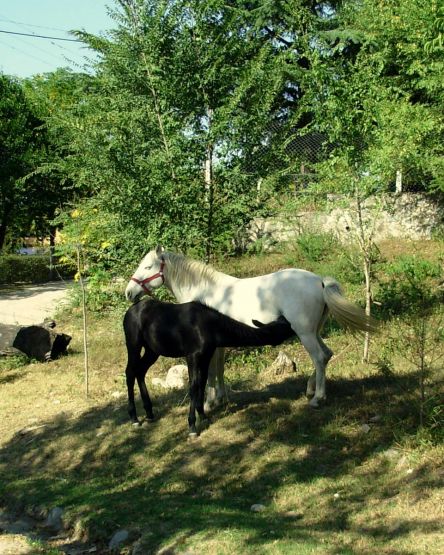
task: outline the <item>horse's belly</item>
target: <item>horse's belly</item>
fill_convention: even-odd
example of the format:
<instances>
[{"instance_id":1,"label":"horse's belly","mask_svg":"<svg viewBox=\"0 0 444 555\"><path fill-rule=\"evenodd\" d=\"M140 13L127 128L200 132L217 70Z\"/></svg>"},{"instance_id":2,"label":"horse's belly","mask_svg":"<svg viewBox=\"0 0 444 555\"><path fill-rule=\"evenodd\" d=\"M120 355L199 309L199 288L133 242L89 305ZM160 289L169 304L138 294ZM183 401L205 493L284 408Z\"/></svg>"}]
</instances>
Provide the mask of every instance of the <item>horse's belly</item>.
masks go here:
<instances>
[{"instance_id":1,"label":"horse's belly","mask_svg":"<svg viewBox=\"0 0 444 555\"><path fill-rule=\"evenodd\" d=\"M277 319L281 313L272 290L258 290L241 282L238 286L231 291L229 290L218 299L215 299L214 308L236 320L251 326L253 318L263 323L268 323Z\"/></svg>"}]
</instances>

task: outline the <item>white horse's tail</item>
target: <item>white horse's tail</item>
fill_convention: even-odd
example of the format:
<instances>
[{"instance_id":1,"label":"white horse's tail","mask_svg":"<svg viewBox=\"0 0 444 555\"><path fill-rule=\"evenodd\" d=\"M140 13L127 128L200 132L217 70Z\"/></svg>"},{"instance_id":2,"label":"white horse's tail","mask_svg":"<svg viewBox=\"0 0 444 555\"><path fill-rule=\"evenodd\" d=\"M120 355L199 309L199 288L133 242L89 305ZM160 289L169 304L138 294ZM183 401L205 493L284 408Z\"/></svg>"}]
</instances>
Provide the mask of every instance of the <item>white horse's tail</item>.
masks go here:
<instances>
[{"instance_id":1,"label":"white horse's tail","mask_svg":"<svg viewBox=\"0 0 444 555\"><path fill-rule=\"evenodd\" d=\"M343 295L339 283L332 278L328 277L322 279L323 287L323 294L325 302L332 316L344 327L355 332L376 332L378 327L378 321L366 314L364 310L349 301Z\"/></svg>"}]
</instances>

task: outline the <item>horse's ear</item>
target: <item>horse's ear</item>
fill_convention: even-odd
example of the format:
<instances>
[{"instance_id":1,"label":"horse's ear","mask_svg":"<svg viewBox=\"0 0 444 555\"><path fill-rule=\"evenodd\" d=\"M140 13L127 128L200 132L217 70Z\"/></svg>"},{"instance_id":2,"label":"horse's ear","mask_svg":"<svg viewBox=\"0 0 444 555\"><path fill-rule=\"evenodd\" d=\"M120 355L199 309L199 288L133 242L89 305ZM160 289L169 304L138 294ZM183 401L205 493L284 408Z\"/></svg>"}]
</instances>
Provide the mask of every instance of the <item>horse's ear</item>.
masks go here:
<instances>
[{"instance_id":1,"label":"horse's ear","mask_svg":"<svg viewBox=\"0 0 444 555\"><path fill-rule=\"evenodd\" d=\"M160 245L157 245L156 250L156 255L159 257L161 257L165 251L164 247Z\"/></svg>"}]
</instances>

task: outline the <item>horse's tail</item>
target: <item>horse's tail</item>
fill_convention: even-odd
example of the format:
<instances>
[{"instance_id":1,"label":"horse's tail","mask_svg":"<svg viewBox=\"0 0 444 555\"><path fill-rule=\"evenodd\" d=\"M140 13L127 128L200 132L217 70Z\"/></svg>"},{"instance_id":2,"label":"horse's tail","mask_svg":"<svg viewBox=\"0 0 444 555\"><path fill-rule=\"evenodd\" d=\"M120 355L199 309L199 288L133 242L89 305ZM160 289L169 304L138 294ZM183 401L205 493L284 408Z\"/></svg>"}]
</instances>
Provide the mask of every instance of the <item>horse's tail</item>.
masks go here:
<instances>
[{"instance_id":1,"label":"horse's tail","mask_svg":"<svg viewBox=\"0 0 444 555\"><path fill-rule=\"evenodd\" d=\"M355 332L376 332L378 327L378 322L372 317L366 314L364 310L346 299L342 294L340 286L338 282L332 278L328 277L322 279L324 300L333 317L344 327Z\"/></svg>"}]
</instances>

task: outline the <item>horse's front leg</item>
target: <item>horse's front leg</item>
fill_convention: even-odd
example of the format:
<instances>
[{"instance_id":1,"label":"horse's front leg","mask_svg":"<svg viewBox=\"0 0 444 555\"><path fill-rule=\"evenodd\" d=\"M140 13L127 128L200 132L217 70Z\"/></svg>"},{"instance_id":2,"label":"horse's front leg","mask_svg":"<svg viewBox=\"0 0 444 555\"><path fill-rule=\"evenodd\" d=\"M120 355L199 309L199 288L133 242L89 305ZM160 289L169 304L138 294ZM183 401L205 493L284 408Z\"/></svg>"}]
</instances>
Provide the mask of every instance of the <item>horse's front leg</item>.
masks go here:
<instances>
[{"instance_id":1,"label":"horse's front leg","mask_svg":"<svg viewBox=\"0 0 444 555\"><path fill-rule=\"evenodd\" d=\"M195 438L198 436L196 425L196 403L198 395L197 367L195 357L189 356L187 359L189 379L189 391L190 401L188 419L188 425L189 429L188 434L190 439Z\"/></svg>"},{"instance_id":2,"label":"horse's front leg","mask_svg":"<svg viewBox=\"0 0 444 555\"><path fill-rule=\"evenodd\" d=\"M205 394L205 390L207 382L209 365L211 358L210 356L202 355L197 362L197 374L196 378L197 384L197 394L195 406L198 416L199 431L201 431L209 424L209 420L205 412L204 404Z\"/></svg>"},{"instance_id":3,"label":"horse's front leg","mask_svg":"<svg viewBox=\"0 0 444 555\"><path fill-rule=\"evenodd\" d=\"M204 404L205 391L208 375L208 369L212 353L206 351L192 355L187 358L190 388L189 387L190 399L190 407L188 419L189 427L189 437L194 439L198 434L196 423L196 409L199 417L199 428L204 427L208 420L205 413Z\"/></svg>"},{"instance_id":4,"label":"horse's front leg","mask_svg":"<svg viewBox=\"0 0 444 555\"><path fill-rule=\"evenodd\" d=\"M137 416L136 408L135 404L134 393L135 375L132 369L128 363L126 370L126 379L128 398L128 411L131 421L134 425L138 425L139 423Z\"/></svg>"},{"instance_id":5,"label":"horse's front leg","mask_svg":"<svg viewBox=\"0 0 444 555\"><path fill-rule=\"evenodd\" d=\"M137 380L141 396L147 419L150 420L154 420L154 417L152 408L152 404L146 385L144 377L137 376Z\"/></svg>"},{"instance_id":6,"label":"horse's front leg","mask_svg":"<svg viewBox=\"0 0 444 555\"><path fill-rule=\"evenodd\" d=\"M226 402L227 396L224 381L224 372L225 352L225 348L217 348L210 362L208 374L208 384L206 390L206 398L204 407L207 412Z\"/></svg>"},{"instance_id":7,"label":"horse's front leg","mask_svg":"<svg viewBox=\"0 0 444 555\"><path fill-rule=\"evenodd\" d=\"M146 386L145 379L146 374L150 366L157 360L158 356L153 352L146 347L144 354L140 360L137 375L137 380L141 396L142 401L145 411L147 419L150 421L154 420L154 417L152 407L152 403Z\"/></svg>"}]
</instances>

